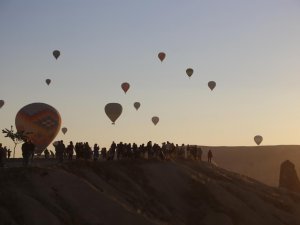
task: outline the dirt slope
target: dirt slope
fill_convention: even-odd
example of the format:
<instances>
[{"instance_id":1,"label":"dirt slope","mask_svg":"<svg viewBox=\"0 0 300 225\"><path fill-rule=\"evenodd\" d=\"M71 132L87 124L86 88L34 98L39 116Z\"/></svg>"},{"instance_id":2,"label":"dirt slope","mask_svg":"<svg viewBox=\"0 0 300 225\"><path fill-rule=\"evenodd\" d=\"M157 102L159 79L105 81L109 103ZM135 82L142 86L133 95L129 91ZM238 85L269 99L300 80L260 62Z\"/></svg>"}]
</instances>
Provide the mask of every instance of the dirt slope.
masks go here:
<instances>
[{"instance_id":1,"label":"dirt slope","mask_svg":"<svg viewBox=\"0 0 300 225\"><path fill-rule=\"evenodd\" d=\"M268 186L246 177L216 167L209 164L189 161L166 162L152 161L123 161L121 162L77 162L46 168L31 167L26 169L20 168L11 168L0 171L0 224L34 225L39 224L47 225L62 224L94 225L127 224L135 225L160 224L247 225L277 225L281 224L300 225L300 195Z\"/></svg>"}]
</instances>

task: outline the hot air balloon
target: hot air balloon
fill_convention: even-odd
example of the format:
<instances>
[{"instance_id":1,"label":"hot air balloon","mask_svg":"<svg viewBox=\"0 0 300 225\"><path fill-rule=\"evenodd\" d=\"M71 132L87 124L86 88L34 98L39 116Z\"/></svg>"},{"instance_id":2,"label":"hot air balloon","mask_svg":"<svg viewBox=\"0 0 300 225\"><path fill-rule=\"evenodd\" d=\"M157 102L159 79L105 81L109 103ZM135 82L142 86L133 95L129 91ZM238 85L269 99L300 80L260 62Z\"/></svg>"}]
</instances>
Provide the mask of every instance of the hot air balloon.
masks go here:
<instances>
[{"instance_id":1,"label":"hot air balloon","mask_svg":"<svg viewBox=\"0 0 300 225\"><path fill-rule=\"evenodd\" d=\"M263 140L263 137L259 135L256 135L254 138L255 143L258 145L260 145Z\"/></svg>"},{"instance_id":2,"label":"hot air balloon","mask_svg":"<svg viewBox=\"0 0 300 225\"><path fill-rule=\"evenodd\" d=\"M125 93L126 95L126 93L129 89L130 88L130 84L126 82L125 82L121 84L121 87Z\"/></svg>"},{"instance_id":3,"label":"hot air balloon","mask_svg":"<svg viewBox=\"0 0 300 225\"><path fill-rule=\"evenodd\" d=\"M112 122L112 124L115 124L115 122L119 117L122 113L122 105L118 103L108 103L105 107L105 112L106 114Z\"/></svg>"},{"instance_id":4,"label":"hot air balloon","mask_svg":"<svg viewBox=\"0 0 300 225\"><path fill-rule=\"evenodd\" d=\"M159 121L159 117L155 116L153 117L152 118L152 122L155 124L153 125L157 125L157 124Z\"/></svg>"},{"instance_id":5,"label":"hot air balloon","mask_svg":"<svg viewBox=\"0 0 300 225\"><path fill-rule=\"evenodd\" d=\"M55 57L56 61L60 55L60 51L58 50L54 50L53 52L53 56Z\"/></svg>"},{"instance_id":6,"label":"hot air balloon","mask_svg":"<svg viewBox=\"0 0 300 225\"><path fill-rule=\"evenodd\" d=\"M3 107L5 103L4 100L0 100L0 108L2 108Z\"/></svg>"},{"instance_id":7,"label":"hot air balloon","mask_svg":"<svg viewBox=\"0 0 300 225\"><path fill-rule=\"evenodd\" d=\"M208 87L212 90L211 91L216 87L216 82L214 81L209 81L208 83Z\"/></svg>"},{"instance_id":8,"label":"hot air balloon","mask_svg":"<svg viewBox=\"0 0 300 225\"><path fill-rule=\"evenodd\" d=\"M44 103L33 103L28 105L27 105L20 109L16 116L15 121L16 127L18 131L24 131L29 134L29 139L35 144L36 148L35 152L40 153L52 142L58 133L60 129L61 123L61 118L59 113L56 109L49 105Z\"/></svg>"},{"instance_id":9,"label":"hot air balloon","mask_svg":"<svg viewBox=\"0 0 300 225\"><path fill-rule=\"evenodd\" d=\"M137 111L140 107L140 103L139 102L135 102L134 105L134 106Z\"/></svg>"},{"instance_id":10,"label":"hot air balloon","mask_svg":"<svg viewBox=\"0 0 300 225\"><path fill-rule=\"evenodd\" d=\"M65 133L69 130L65 127L64 127L60 130L62 130L63 134L67 134Z\"/></svg>"},{"instance_id":11,"label":"hot air balloon","mask_svg":"<svg viewBox=\"0 0 300 225\"><path fill-rule=\"evenodd\" d=\"M188 68L186 71L186 74L190 77L191 77L193 73L193 69L192 68Z\"/></svg>"},{"instance_id":12,"label":"hot air balloon","mask_svg":"<svg viewBox=\"0 0 300 225\"><path fill-rule=\"evenodd\" d=\"M51 79L46 79L46 84L49 86L51 82Z\"/></svg>"},{"instance_id":13,"label":"hot air balloon","mask_svg":"<svg viewBox=\"0 0 300 225\"><path fill-rule=\"evenodd\" d=\"M159 58L162 63L164 59L165 59L166 55L164 52L160 52L158 55L158 59Z\"/></svg>"}]
</instances>

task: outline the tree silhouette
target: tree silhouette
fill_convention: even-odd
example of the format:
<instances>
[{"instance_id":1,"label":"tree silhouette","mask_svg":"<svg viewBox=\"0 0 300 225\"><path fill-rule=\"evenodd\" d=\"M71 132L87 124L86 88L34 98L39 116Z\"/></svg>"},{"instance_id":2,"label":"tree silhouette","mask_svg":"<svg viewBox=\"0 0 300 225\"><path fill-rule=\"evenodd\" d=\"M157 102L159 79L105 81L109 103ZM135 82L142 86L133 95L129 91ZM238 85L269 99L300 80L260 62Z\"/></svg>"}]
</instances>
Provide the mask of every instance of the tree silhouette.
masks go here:
<instances>
[{"instance_id":1,"label":"tree silhouette","mask_svg":"<svg viewBox=\"0 0 300 225\"><path fill-rule=\"evenodd\" d=\"M15 131L14 132L13 127L12 125L10 130L6 128L2 130L2 133L6 135L4 136L7 137L11 139L14 143L13 159L14 157L15 159L15 150L18 144L25 142L28 137L28 135L32 133L32 132L19 131Z\"/></svg>"}]
</instances>

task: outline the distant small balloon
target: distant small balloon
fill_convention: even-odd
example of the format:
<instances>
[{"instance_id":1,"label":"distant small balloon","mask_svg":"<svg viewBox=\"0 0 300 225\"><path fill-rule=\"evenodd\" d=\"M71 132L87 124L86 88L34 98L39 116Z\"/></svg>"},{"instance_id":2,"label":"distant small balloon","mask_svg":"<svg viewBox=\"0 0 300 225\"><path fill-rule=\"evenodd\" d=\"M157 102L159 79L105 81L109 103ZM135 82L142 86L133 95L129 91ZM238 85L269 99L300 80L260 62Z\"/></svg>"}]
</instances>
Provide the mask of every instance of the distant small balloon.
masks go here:
<instances>
[{"instance_id":1,"label":"distant small balloon","mask_svg":"<svg viewBox=\"0 0 300 225\"><path fill-rule=\"evenodd\" d=\"M164 59L165 59L166 55L164 52L160 52L158 55L158 59L159 58L162 63Z\"/></svg>"},{"instance_id":2,"label":"distant small balloon","mask_svg":"<svg viewBox=\"0 0 300 225\"><path fill-rule=\"evenodd\" d=\"M256 135L254 138L255 143L258 145L260 145L263 140L263 137L259 135Z\"/></svg>"},{"instance_id":3,"label":"distant small balloon","mask_svg":"<svg viewBox=\"0 0 300 225\"><path fill-rule=\"evenodd\" d=\"M134 105L135 109L138 110L139 109L141 104L139 102L135 102Z\"/></svg>"},{"instance_id":4,"label":"distant small balloon","mask_svg":"<svg viewBox=\"0 0 300 225\"><path fill-rule=\"evenodd\" d=\"M0 100L0 108L2 108L3 107L5 103L4 100Z\"/></svg>"},{"instance_id":5,"label":"distant small balloon","mask_svg":"<svg viewBox=\"0 0 300 225\"><path fill-rule=\"evenodd\" d=\"M64 135L67 133L68 129L65 127L64 128L63 126L62 131Z\"/></svg>"},{"instance_id":6,"label":"distant small balloon","mask_svg":"<svg viewBox=\"0 0 300 225\"><path fill-rule=\"evenodd\" d=\"M122 83L121 87L125 93L126 94L130 87L130 84L126 82Z\"/></svg>"},{"instance_id":7,"label":"distant small balloon","mask_svg":"<svg viewBox=\"0 0 300 225\"><path fill-rule=\"evenodd\" d=\"M211 91L216 87L216 82L214 81L209 81L208 83L208 87L212 90Z\"/></svg>"},{"instance_id":8,"label":"distant small balloon","mask_svg":"<svg viewBox=\"0 0 300 225\"><path fill-rule=\"evenodd\" d=\"M51 79L46 79L46 84L49 86L51 82Z\"/></svg>"},{"instance_id":9,"label":"distant small balloon","mask_svg":"<svg viewBox=\"0 0 300 225\"><path fill-rule=\"evenodd\" d=\"M153 117L152 118L152 122L155 124L153 125L157 125L157 124L159 121L159 117L155 116Z\"/></svg>"},{"instance_id":10,"label":"distant small balloon","mask_svg":"<svg viewBox=\"0 0 300 225\"><path fill-rule=\"evenodd\" d=\"M60 55L60 51L58 50L54 50L53 53L53 57L54 55L55 59L59 59L58 58Z\"/></svg>"},{"instance_id":11,"label":"distant small balloon","mask_svg":"<svg viewBox=\"0 0 300 225\"><path fill-rule=\"evenodd\" d=\"M122 105L118 103L108 103L105 107L105 112L106 114L112 122L113 126L115 123L115 122L119 117L122 113Z\"/></svg>"},{"instance_id":12,"label":"distant small balloon","mask_svg":"<svg viewBox=\"0 0 300 225\"><path fill-rule=\"evenodd\" d=\"M188 68L186 71L186 73L190 78L192 76L194 71L193 70L192 68Z\"/></svg>"}]
</instances>

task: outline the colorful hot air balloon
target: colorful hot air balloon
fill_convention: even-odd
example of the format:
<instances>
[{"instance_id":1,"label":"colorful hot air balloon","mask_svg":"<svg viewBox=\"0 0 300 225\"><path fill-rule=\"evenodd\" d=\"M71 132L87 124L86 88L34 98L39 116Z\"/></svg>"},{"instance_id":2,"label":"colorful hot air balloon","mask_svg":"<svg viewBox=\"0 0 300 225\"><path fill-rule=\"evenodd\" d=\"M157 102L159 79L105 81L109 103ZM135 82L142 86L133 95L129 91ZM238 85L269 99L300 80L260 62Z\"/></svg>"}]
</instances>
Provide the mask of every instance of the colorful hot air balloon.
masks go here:
<instances>
[{"instance_id":1,"label":"colorful hot air balloon","mask_svg":"<svg viewBox=\"0 0 300 225\"><path fill-rule=\"evenodd\" d=\"M208 83L208 87L212 90L211 91L216 87L216 82L214 81L209 81Z\"/></svg>"},{"instance_id":2,"label":"colorful hot air balloon","mask_svg":"<svg viewBox=\"0 0 300 225\"><path fill-rule=\"evenodd\" d=\"M51 82L51 79L46 79L46 84L49 86Z\"/></svg>"},{"instance_id":3,"label":"colorful hot air balloon","mask_svg":"<svg viewBox=\"0 0 300 225\"><path fill-rule=\"evenodd\" d=\"M186 73L190 78L192 76L193 72L194 72L192 68L188 68L186 71Z\"/></svg>"},{"instance_id":4,"label":"colorful hot air balloon","mask_svg":"<svg viewBox=\"0 0 300 225\"><path fill-rule=\"evenodd\" d=\"M134 105L135 109L138 110L139 109L141 104L139 102L135 102Z\"/></svg>"},{"instance_id":5,"label":"colorful hot air balloon","mask_svg":"<svg viewBox=\"0 0 300 225\"><path fill-rule=\"evenodd\" d=\"M260 145L263 140L263 137L259 135L256 135L254 138L255 143L258 145Z\"/></svg>"},{"instance_id":6,"label":"colorful hot air balloon","mask_svg":"<svg viewBox=\"0 0 300 225\"><path fill-rule=\"evenodd\" d=\"M64 127L61 129L64 135L65 135L68 130L66 127Z\"/></svg>"},{"instance_id":7,"label":"colorful hot air balloon","mask_svg":"<svg viewBox=\"0 0 300 225\"><path fill-rule=\"evenodd\" d=\"M58 50L54 50L53 52L53 56L55 57L56 61L60 55L60 51Z\"/></svg>"},{"instance_id":8,"label":"colorful hot air balloon","mask_svg":"<svg viewBox=\"0 0 300 225\"><path fill-rule=\"evenodd\" d=\"M0 108L2 108L3 107L5 103L4 100L0 100Z\"/></svg>"},{"instance_id":9,"label":"colorful hot air balloon","mask_svg":"<svg viewBox=\"0 0 300 225\"><path fill-rule=\"evenodd\" d=\"M130 88L130 84L126 82L125 82L121 84L121 87L125 93L126 95L126 93L129 89Z\"/></svg>"},{"instance_id":10,"label":"colorful hot air balloon","mask_svg":"<svg viewBox=\"0 0 300 225\"><path fill-rule=\"evenodd\" d=\"M15 121L16 127L18 131L24 131L30 133L29 136L30 140L35 144L36 148L35 152L40 153L52 142L58 133L60 129L61 123L61 118L59 113L56 109L49 105L44 103L34 103L27 105L20 109L16 116Z\"/></svg>"},{"instance_id":11,"label":"colorful hot air balloon","mask_svg":"<svg viewBox=\"0 0 300 225\"><path fill-rule=\"evenodd\" d=\"M164 52L160 52L158 55L158 59L159 58L162 63L164 59L165 59L166 55Z\"/></svg>"},{"instance_id":12,"label":"colorful hot air balloon","mask_svg":"<svg viewBox=\"0 0 300 225\"><path fill-rule=\"evenodd\" d=\"M159 117L155 116L153 117L152 118L152 122L155 124L153 125L157 125L157 124L159 121Z\"/></svg>"},{"instance_id":13,"label":"colorful hot air balloon","mask_svg":"<svg viewBox=\"0 0 300 225\"><path fill-rule=\"evenodd\" d=\"M122 113L122 105L118 103L108 103L105 107L105 112L106 114L112 122L112 124L115 124L115 122L119 117Z\"/></svg>"}]
</instances>

